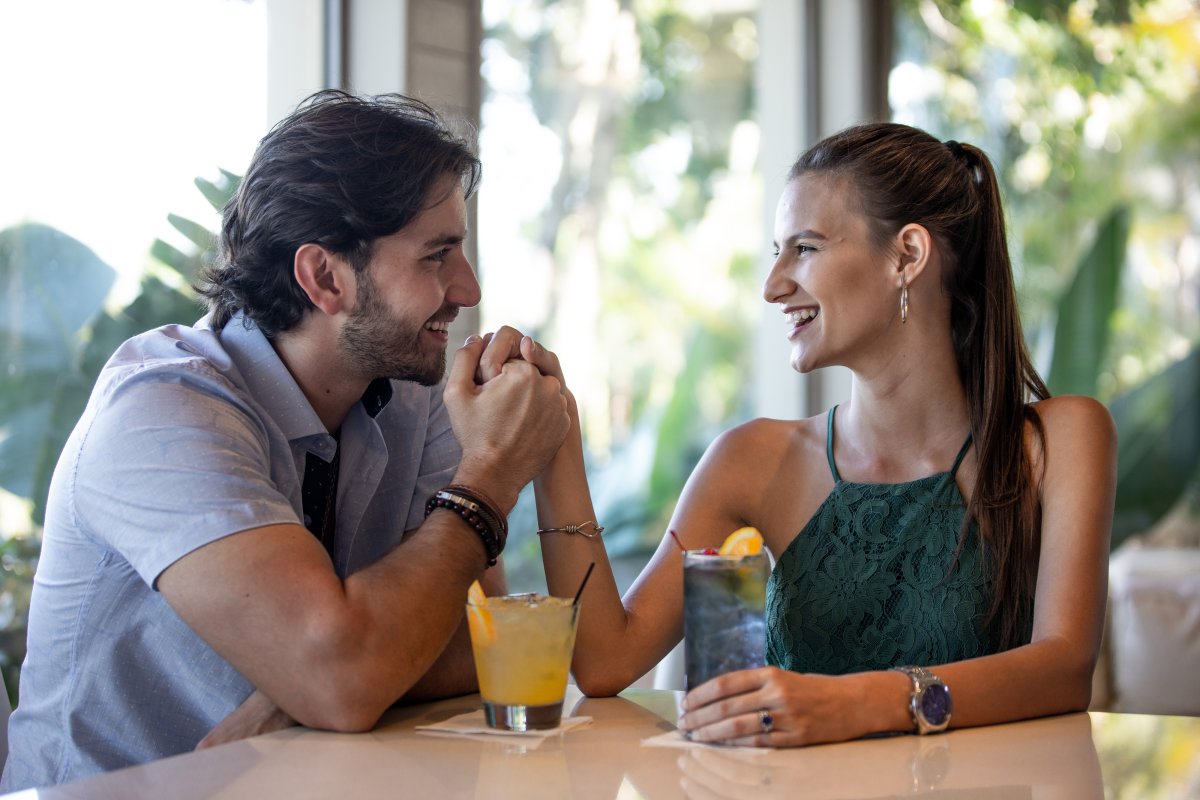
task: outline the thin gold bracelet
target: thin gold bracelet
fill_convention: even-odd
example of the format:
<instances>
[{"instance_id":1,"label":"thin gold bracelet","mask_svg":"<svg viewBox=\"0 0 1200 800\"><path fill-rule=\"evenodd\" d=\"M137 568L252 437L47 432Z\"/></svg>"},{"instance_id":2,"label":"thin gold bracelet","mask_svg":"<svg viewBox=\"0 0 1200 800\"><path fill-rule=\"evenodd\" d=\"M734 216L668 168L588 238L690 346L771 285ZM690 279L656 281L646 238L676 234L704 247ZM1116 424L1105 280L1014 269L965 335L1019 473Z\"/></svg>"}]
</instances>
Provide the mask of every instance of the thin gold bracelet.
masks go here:
<instances>
[{"instance_id":1,"label":"thin gold bracelet","mask_svg":"<svg viewBox=\"0 0 1200 800\"><path fill-rule=\"evenodd\" d=\"M601 535L605 528L592 521L592 519L578 525L568 525L561 527L538 529L537 533L539 536L546 533L557 532L563 532L569 534L579 534L587 538L594 538ZM591 527L592 531L584 530Z\"/></svg>"}]
</instances>

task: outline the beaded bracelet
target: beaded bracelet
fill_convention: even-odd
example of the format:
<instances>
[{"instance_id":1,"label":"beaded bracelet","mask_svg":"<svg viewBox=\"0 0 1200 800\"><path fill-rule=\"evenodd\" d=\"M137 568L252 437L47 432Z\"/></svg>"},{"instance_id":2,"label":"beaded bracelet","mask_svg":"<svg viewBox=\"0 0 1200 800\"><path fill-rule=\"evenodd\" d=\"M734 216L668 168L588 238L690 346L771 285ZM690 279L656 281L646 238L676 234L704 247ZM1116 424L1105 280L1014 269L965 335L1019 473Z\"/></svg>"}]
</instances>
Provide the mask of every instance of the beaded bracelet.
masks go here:
<instances>
[{"instance_id":1,"label":"beaded bracelet","mask_svg":"<svg viewBox=\"0 0 1200 800\"><path fill-rule=\"evenodd\" d=\"M461 485L449 485L429 498L425 506L426 518L437 508L448 510L461 516L481 538L487 552L487 566L494 566L506 543L508 528L506 518L497 512L494 507L481 492Z\"/></svg>"}]
</instances>

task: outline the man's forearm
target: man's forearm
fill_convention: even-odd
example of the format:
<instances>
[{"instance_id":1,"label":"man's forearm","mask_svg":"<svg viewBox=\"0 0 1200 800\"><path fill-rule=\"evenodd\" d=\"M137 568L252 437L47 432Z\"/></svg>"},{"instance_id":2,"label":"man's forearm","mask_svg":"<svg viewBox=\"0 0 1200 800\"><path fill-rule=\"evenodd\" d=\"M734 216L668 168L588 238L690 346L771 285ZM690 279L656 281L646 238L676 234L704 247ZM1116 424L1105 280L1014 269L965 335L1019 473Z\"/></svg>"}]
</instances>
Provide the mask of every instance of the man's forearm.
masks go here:
<instances>
[{"instance_id":1,"label":"man's forearm","mask_svg":"<svg viewBox=\"0 0 1200 800\"><path fill-rule=\"evenodd\" d=\"M473 693L478 689L467 625L464 620L445 649L424 676L415 683L411 689L398 700L396 704L411 704ZM277 705L257 690L244 703L211 731L196 747L202 749L229 742L247 738L298 724Z\"/></svg>"},{"instance_id":2,"label":"man's forearm","mask_svg":"<svg viewBox=\"0 0 1200 800\"><path fill-rule=\"evenodd\" d=\"M478 688L467 624L464 618L448 645L431 667L398 701L402 704L409 704L474 693Z\"/></svg>"},{"instance_id":3,"label":"man's forearm","mask_svg":"<svg viewBox=\"0 0 1200 800\"><path fill-rule=\"evenodd\" d=\"M477 692L477 679L469 635L469 628L464 618L454 636L438 659L419 681L400 699L400 703L413 703ZM507 593L507 582L502 557L498 565L487 570L480 581L487 596L500 596Z\"/></svg>"},{"instance_id":4,"label":"man's forearm","mask_svg":"<svg viewBox=\"0 0 1200 800\"><path fill-rule=\"evenodd\" d=\"M410 539L374 564L339 582L318 542L299 526L271 526L249 535L230 536L201 548L173 565L159 578L159 589L183 619L255 685L299 722L314 727L341 730L367 730L387 707L413 687L437 661L463 619L468 584L483 573L486 553L475 532L460 518L445 512L432 515ZM229 618L241 619L239 626L229 626Z\"/></svg>"}]
</instances>

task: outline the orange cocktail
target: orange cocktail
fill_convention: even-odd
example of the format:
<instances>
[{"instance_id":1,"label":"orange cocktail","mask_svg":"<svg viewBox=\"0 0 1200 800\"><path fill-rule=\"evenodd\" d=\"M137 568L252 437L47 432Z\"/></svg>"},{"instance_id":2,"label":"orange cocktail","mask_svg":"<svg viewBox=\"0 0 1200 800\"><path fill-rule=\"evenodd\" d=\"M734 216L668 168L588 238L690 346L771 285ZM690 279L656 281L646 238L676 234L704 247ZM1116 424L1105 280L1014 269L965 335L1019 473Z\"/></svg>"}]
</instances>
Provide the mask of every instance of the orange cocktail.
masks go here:
<instances>
[{"instance_id":1,"label":"orange cocktail","mask_svg":"<svg viewBox=\"0 0 1200 800\"><path fill-rule=\"evenodd\" d=\"M519 731L557 727L561 718L564 695L575 639L578 606L569 599L533 594L499 597L473 596L466 608L480 691L489 727Z\"/></svg>"}]
</instances>

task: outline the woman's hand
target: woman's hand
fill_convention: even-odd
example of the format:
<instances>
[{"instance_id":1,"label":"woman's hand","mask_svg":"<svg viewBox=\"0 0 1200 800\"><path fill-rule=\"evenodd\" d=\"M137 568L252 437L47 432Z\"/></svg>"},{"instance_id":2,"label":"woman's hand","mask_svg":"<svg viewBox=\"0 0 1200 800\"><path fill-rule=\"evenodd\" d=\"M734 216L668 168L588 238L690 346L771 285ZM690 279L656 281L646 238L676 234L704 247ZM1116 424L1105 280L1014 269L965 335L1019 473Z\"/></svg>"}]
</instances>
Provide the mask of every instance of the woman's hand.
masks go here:
<instances>
[{"instance_id":1,"label":"woman's hand","mask_svg":"<svg viewBox=\"0 0 1200 800\"><path fill-rule=\"evenodd\" d=\"M502 326L499 330L482 334L481 338L486 346L475 375L476 383L483 384L499 375L505 363L514 360L526 361L536 367L542 375L555 378L559 382L562 392L568 403L568 409L573 421L578 422L578 412L575 399L567 387L562 368L557 355L532 338L509 326Z\"/></svg>"},{"instance_id":2,"label":"woman's hand","mask_svg":"<svg viewBox=\"0 0 1200 800\"><path fill-rule=\"evenodd\" d=\"M865 682L860 675L830 676L793 673L773 666L729 673L709 681L686 694L683 703L684 712L678 727L694 741L749 746L785 747L849 740L873 731L864 723Z\"/></svg>"}]
</instances>

